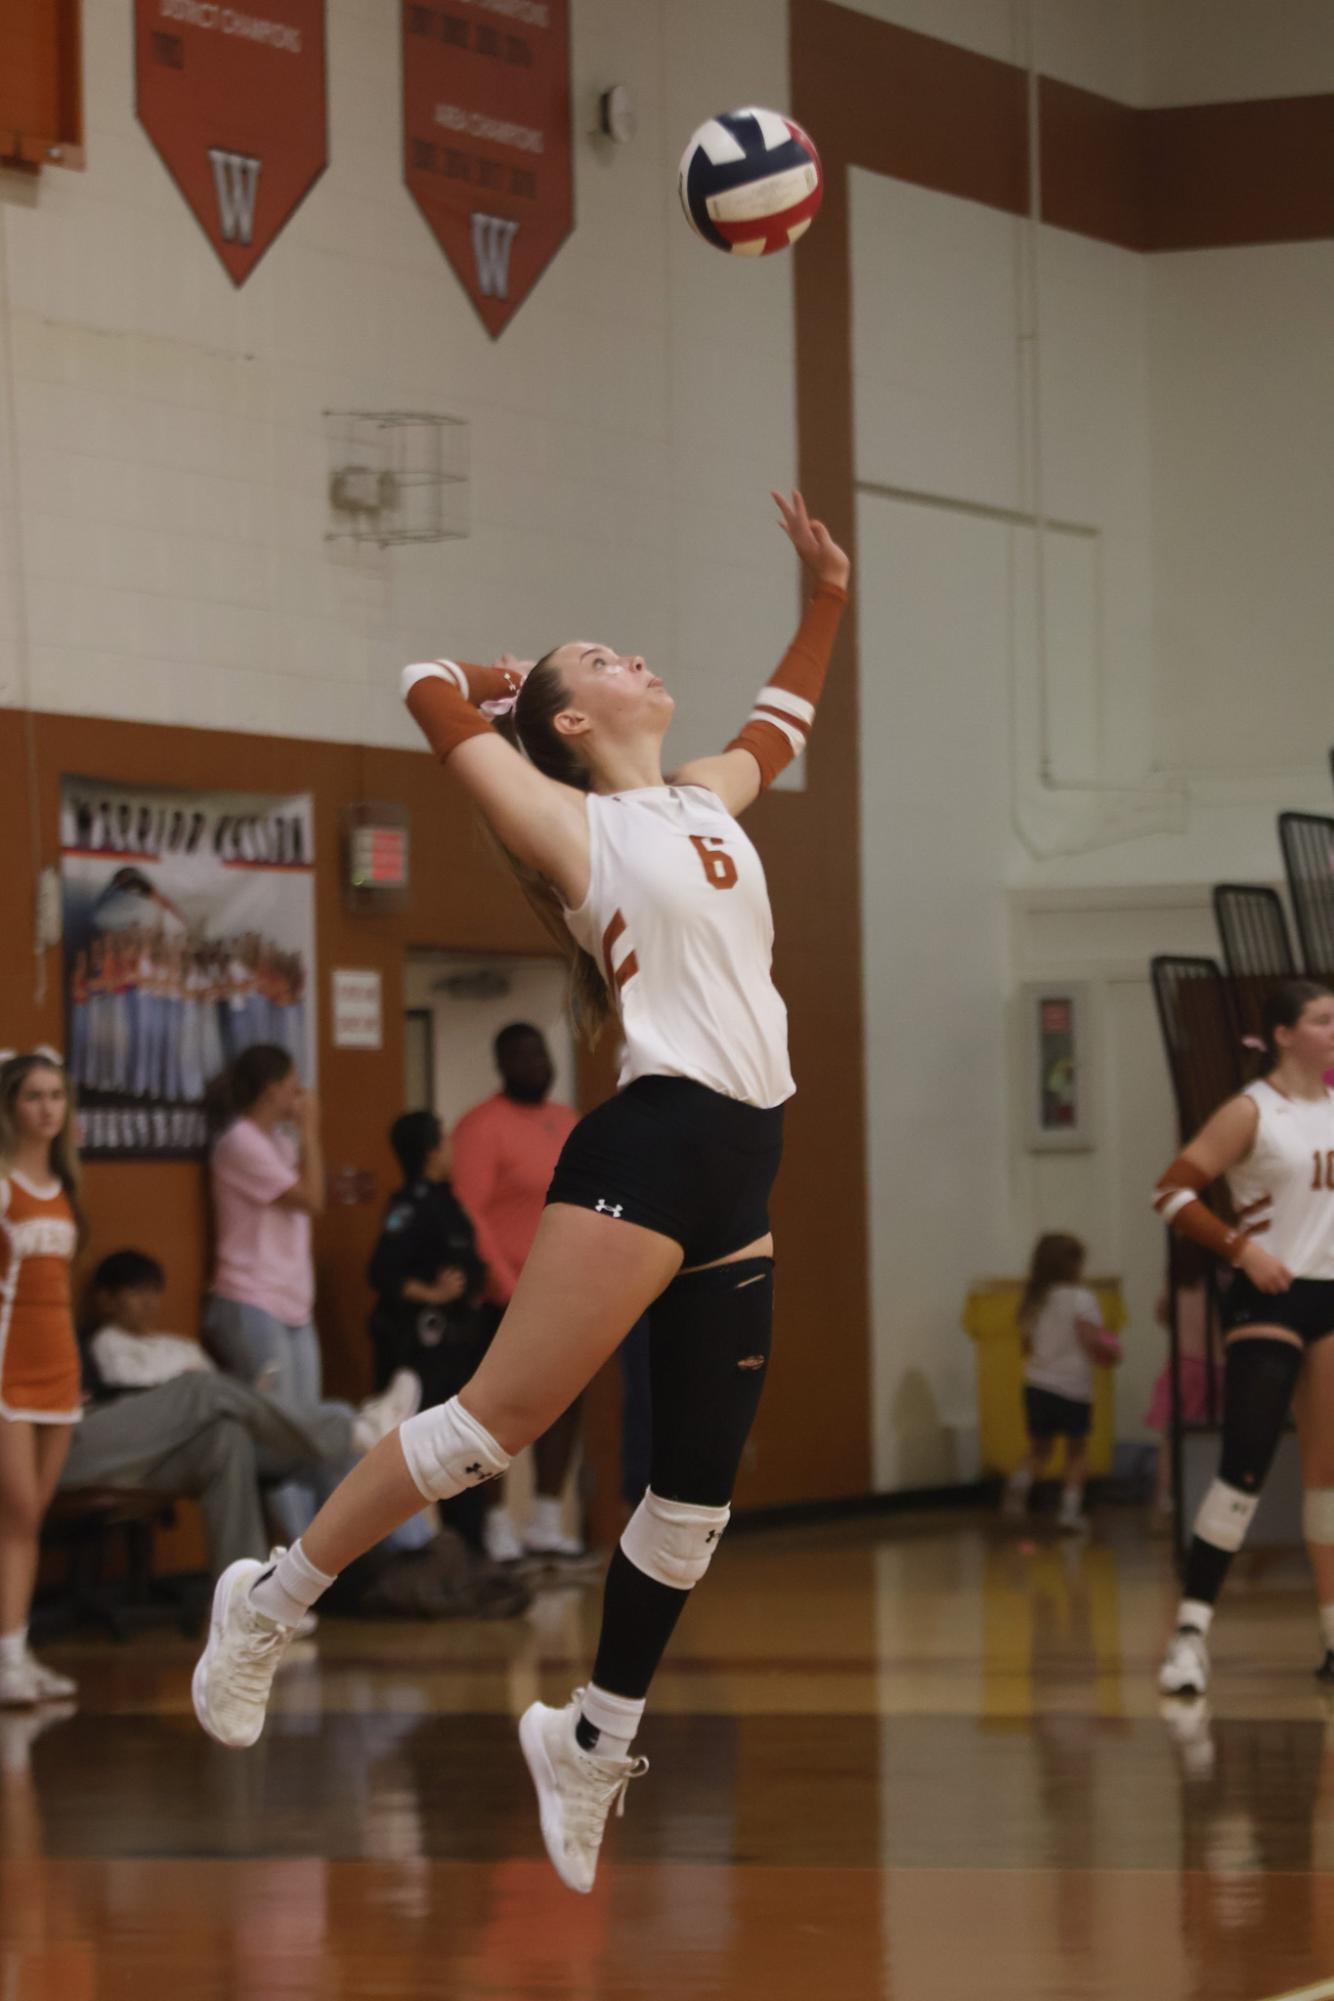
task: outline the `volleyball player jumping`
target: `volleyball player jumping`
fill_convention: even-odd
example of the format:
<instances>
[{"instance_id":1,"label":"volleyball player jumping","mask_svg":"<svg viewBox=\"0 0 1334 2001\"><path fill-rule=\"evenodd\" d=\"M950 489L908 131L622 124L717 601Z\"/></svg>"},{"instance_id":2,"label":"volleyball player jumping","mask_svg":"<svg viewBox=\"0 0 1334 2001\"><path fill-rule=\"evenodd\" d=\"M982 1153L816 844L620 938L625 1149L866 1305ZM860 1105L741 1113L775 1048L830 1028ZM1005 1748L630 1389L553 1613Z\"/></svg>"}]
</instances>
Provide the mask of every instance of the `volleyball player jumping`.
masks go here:
<instances>
[{"instance_id":1,"label":"volleyball player jumping","mask_svg":"<svg viewBox=\"0 0 1334 2001\"><path fill-rule=\"evenodd\" d=\"M1317 1590L1324 1652L1319 1678L1334 1682L1334 1339L1334 1140L1334 1095L1322 1079L1334 1062L1334 992L1319 982L1294 979L1274 991L1263 1009L1268 1074L1219 1108L1161 1178L1154 1205L1170 1227L1222 1256L1237 1267L1222 1306L1225 1334L1224 1412L1220 1468L1196 1515L1176 1625L1159 1675L1164 1695L1203 1695L1209 1679L1208 1634L1224 1579L1254 1515L1295 1394L1301 1448L1304 1532ZM1219 1175L1226 1177L1239 1227L1229 1229L1198 1197Z\"/></svg>"},{"instance_id":2,"label":"volleyball player jumping","mask_svg":"<svg viewBox=\"0 0 1334 2001\"><path fill-rule=\"evenodd\" d=\"M768 1367L772 1328L773 1251L767 1203L781 1154L782 1104L791 1094L785 1008L771 980L772 920L762 863L736 819L806 743L845 600L849 560L796 494L776 498L784 528L815 585L794 641L737 739L664 779L660 751L675 703L641 658L588 642L562 644L526 673L507 657L491 669L440 661L405 671L405 700L433 748L515 862L530 898L573 955L572 1011L586 1030L615 1014L626 1047L618 1094L579 1123L559 1159L536 1240L494 1343L461 1394L412 1418L357 1464L298 1542L271 1565L235 1563L216 1587L209 1642L195 1672L194 1705L205 1728L225 1745L249 1745L260 1735L273 1674L296 1624L346 1565L423 1504L496 1477L563 1413L636 1321L651 1306L652 1479L610 1563L593 1678L562 1710L534 1703L519 1724L550 1859L569 1888L591 1890L608 1811L647 1763L630 1755L649 1685L692 1587L702 1578L728 1521L732 1488ZM498 714L507 743L479 708Z\"/></svg>"}]
</instances>

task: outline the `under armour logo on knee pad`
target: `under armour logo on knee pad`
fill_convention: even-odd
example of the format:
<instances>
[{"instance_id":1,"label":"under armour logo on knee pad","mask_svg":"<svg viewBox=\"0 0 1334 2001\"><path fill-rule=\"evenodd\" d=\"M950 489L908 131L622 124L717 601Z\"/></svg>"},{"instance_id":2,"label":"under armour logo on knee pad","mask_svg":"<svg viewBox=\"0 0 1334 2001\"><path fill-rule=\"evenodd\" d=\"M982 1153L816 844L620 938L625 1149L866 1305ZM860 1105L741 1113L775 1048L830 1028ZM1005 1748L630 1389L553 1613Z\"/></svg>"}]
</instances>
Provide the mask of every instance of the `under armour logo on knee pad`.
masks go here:
<instances>
[{"instance_id":1,"label":"under armour logo on knee pad","mask_svg":"<svg viewBox=\"0 0 1334 2001\"><path fill-rule=\"evenodd\" d=\"M600 1198L595 1206L596 1212L606 1213L618 1219L623 1215L623 1205L607 1203L604 1198Z\"/></svg>"},{"instance_id":2,"label":"under armour logo on knee pad","mask_svg":"<svg viewBox=\"0 0 1334 2001\"><path fill-rule=\"evenodd\" d=\"M722 1531L715 1529L708 1532L704 1539L706 1544L713 1544L719 1537Z\"/></svg>"},{"instance_id":3,"label":"under armour logo on knee pad","mask_svg":"<svg viewBox=\"0 0 1334 2001\"><path fill-rule=\"evenodd\" d=\"M482 1484L499 1476L495 1472L485 1468L479 1460L467 1466L463 1469L466 1476L476 1484Z\"/></svg>"}]
</instances>

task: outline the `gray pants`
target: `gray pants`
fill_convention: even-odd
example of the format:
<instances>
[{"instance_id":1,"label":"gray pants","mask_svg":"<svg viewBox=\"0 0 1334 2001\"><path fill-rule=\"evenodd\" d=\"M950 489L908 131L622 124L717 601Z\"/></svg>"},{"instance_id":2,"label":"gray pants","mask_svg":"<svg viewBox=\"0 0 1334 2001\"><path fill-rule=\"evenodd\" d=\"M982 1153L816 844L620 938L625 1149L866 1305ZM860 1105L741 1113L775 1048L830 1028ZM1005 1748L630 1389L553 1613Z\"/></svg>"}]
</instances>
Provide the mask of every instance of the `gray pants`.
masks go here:
<instances>
[{"instance_id":1,"label":"gray pants","mask_svg":"<svg viewBox=\"0 0 1334 2001\"><path fill-rule=\"evenodd\" d=\"M278 1398L303 1415L321 1410L322 1361L316 1329L309 1323L292 1327L258 1307L211 1294L204 1320L204 1344L225 1373ZM282 1539L290 1545L303 1533L337 1480L306 1477L283 1481L269 1496L270 1513Z\"/></svg>"},{"instance_id":2,"label":"gray pants","mask_svg":"<svg viewBox=\"0 0 1334 2001\"><path fill-rule=\"evenodd\" d=\"M77 1427L59 1485L64 1491L89 1486L137 1487L198 1500L204 1514L215 1575L238 1557L264 1557L270 1547L258 1490L260 1479L282 1479L298 1470L325 1469L336 1479L355 1457L351 1436L353 1413L347 1405L323 1404L311 1412L294 1410L283 1400L263 1395L229 1377L195 1370L150 1390L132 1392L87 1412Z\"/></svg>"},{"instance_id":3,"label":"gray pants","mask_svg":"<svg viewBox=\"0 0 1334 2001\"><path fill-rule=\"evenodd\" d=\"M304 1422L317 1423L320 1413L336 1411L350 1417L348 1406L321 1401L322 1359L316 1329L312 1324L290 1325L254 1306L210 1294L204 1320L204 1343L223 1371L278 1398ZM308 1528L318 1509L347 1470L348 1461L335 1465L331 1459L275 1486L268 1496L269 1511L281 1539L290 1546ZM434 1535L434 1524L424 1516L412 1517L384 1540L395 1551L421 1548Z\"/></svg>"}]
</instances>

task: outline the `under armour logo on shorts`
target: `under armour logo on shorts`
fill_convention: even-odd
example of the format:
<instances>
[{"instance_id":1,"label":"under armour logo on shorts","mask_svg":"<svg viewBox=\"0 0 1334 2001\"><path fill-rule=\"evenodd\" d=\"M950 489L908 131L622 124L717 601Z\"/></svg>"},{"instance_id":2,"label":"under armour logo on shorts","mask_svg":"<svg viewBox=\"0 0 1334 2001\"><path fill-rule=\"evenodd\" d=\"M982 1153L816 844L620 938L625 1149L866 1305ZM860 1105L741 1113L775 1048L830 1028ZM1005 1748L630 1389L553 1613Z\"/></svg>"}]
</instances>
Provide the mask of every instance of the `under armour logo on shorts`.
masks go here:
<instances>
[{"instance_id":1,"label":"under armour logo on shorts","mask_svg":"<svg viewBox=\"0 0 1334 2001\"><path fill-rule=\"evenodd\" d=\"M608 1203L604 1198L600 1198L595 1206L596 1212L606 1213L618 1219L623 1215L623 1205Z\"/></svg>"}]
</instances>

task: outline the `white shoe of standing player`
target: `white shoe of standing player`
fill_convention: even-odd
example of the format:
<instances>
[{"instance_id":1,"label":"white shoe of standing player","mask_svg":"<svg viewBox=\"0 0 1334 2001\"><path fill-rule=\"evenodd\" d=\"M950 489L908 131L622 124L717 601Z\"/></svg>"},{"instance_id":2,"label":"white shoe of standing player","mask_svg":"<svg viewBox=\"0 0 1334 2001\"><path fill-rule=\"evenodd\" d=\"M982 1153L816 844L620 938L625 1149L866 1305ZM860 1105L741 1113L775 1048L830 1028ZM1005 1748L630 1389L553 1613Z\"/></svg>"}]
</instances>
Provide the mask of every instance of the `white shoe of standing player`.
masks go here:
<instances>
[{"instance_id":1,"label":"white shoe of standing player","mask_svg":"<svg viewBox=\"0 0 1334 2001\"><path fill-rule=\"evenodd\" d=\"M66 1702L77 1698L78 1685L75 1680L48 1667L29 1651L26 1658L36 1684L39 1701L44 1702Z\"/></svg>"},{"instance_id":2,"label":"white shoe of standing player","mask_svg":"<svg viewBox=\"0 0 1334 2001\"><path fill-rule=\"evenodd\" d=\"M228 1748L252 1746L261 1734L274 1675L296 1630L284 1626L256 1611L250 1599L251 1586L270 1567L254 1559L239 1559L222 1572L214 1592L208 1641L192 1677L192 1700L198 1720L209 1735Z\"/></svg>"},{"instance_id":3,"label":"white shoe of standing player","mask_svg":"<svg viewBox=\"0 0 1334 2001\"><path fill-rule=\"evenodd\" d=\"M410 1369L400 1369L394 1373L384 1391L379 1395L366 1400L359 1408L352 1425L353 1444L363 1453L368 1452L390 1432L417 1413L421 1403L422 1387L419 1376Z\"/></svg>"},{"instance_id":4,"label":"white shoe of standing player","mask_svg":"<svg viewBox=\"0 0 1334 2001\"><path fill-rule=\"evenodd\" d=\"M41 1696L31 1660L26 1656L0 1665L0 1709L34 1708L40 1702Z\"/></svg>"},{"instance_id":5,"label":"white shoe of standing player","mask_svg":"<svg viewBox=\"0 0 1334 2001\"><path fill-rule=\"evenodd\" d=\"M608 1815L613 1806L621 1816L628 1782L648 1772L648 1760L642 1757L624 1759L602 1758L584 1750L577 1742L575 1731L584 1691L580 1688L562 1710L535 1702L524 1712L519 1725L520 1744L537 1792L543 1838L550 1860L565 1886L584 1895L592 1891Z\"/></svg>"},{"instance_id":6,"label":"white shoe of standing player","mask_svg":"<svg viewBox=\"0 0 1334 2001\"><path fill-rule=\"evenodd\" d=\"M1176 1629L1169 1640L1159 1675L1159 1690L1165 1696L1203 1696L1207 1691L1210 1669L1209 1653L1205 1636L1195 1628L1182 1626Z\"/></svg>"}]
</instances>

